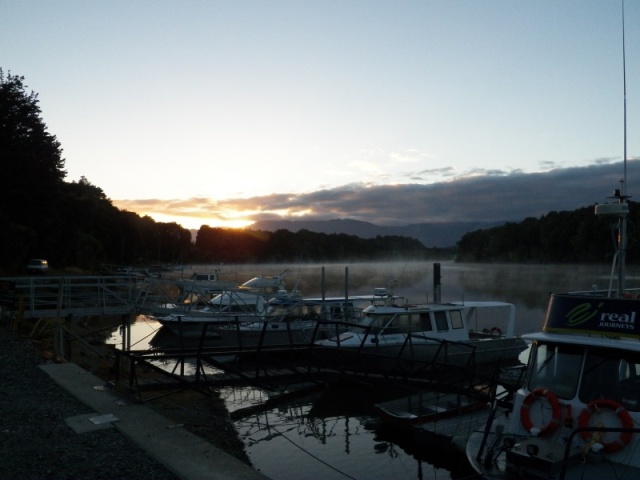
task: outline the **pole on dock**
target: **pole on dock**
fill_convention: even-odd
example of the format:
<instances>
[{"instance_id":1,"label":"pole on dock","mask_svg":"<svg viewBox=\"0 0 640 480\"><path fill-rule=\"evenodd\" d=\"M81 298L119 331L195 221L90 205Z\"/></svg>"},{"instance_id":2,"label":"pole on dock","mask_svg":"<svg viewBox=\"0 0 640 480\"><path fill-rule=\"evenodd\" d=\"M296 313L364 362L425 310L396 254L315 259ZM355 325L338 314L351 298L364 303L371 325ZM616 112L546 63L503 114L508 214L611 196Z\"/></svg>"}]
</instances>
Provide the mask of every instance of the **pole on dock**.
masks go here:
<instances>
[{"instance_id":1,"label":"pole on dock","mask_svg":"<svg viewBox=\"0 0 640 480\"><path fill-rule=\"evenodd\" d=\"M351 313L349 307L348 295L349 283L349 271L348 267L345 267L345 286L344 284L345 292L345 298L344 311L346 315L348 321L352 320L351 319Z\"/></svg>"},{"instance_id":2,"label":"pole on dock","mask_svg":"<svg viewBox=\"0 0 640 480\"><path fill-rule=\"evenodd\" d=\"M121 333L122 337L122 351L129 351L131 348L131 315L125 313L122 317Z\"/></svg>"},{"instance_id":3,"label":"pole on dock","mask_svg":"<svg viewBox=\"0 0 640 480\"><path fill-rule=\"evenodd\" d=\"M434 297L434 303L438 304L441 303L441 276L440 263L434 263L433 277Z\"/></svg>"}]
</instances>

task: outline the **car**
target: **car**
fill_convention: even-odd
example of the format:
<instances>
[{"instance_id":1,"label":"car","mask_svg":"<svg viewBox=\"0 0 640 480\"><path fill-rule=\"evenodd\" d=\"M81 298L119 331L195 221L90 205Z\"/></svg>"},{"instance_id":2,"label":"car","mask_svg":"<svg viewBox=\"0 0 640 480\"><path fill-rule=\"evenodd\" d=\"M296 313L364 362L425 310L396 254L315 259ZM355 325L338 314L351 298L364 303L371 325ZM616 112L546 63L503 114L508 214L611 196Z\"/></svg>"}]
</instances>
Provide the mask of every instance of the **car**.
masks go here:
<instances>
[{"instance_id":1,"label":"car","mask_svg":"<svg viewBox=\"0 0 640 480\"><path fill-rule=\"evenodd\" d=\"M47 273L49 266L47 260L43 259L30 259L27 264L27 272L32 273L42 274Z\"/></svg>"}]
</instances>

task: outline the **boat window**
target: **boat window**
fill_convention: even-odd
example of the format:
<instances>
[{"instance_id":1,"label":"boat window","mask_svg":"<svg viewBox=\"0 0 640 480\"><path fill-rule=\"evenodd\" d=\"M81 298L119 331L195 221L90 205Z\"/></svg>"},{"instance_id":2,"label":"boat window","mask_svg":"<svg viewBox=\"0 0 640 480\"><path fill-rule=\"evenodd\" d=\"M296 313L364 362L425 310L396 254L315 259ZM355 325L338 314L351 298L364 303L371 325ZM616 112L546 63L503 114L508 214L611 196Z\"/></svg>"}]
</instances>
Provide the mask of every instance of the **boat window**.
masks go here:
<instances>
[{"instance_id":1,"label":"boat window","mask_svg":"<svg viewBox=\"0 0 640 480\"><path fill-rule=\"evenodd\" d=\"M207 274L194 274L194 277L191 277L196 281L217 281L216 275L214 274L211 275Z\"/></svg>"},{"instance_id":2,"label":"boat window","mask_svg":"<svg viewBox=\"0 0 640 480\"><path fill-rule=\"evenodd\" d=\"M436 325L438 332L445 332L449 330L447 319L447 316L445 311L435 311L437 312L433 312L435 320Z\"/></svg>"},{"instance_id":3,"label":"boat window","mask_svg":"<svg viewBox=\"0 0 640 480\"><path fill-rule=\"evenodd\" d=\"M429 313L420 313L419 316L420 322L420 326L419 331L432 331L433 329L430 316Z\"/></svg>"},{"instance_id":4,"label":"boat window","mask_svg":"<svg viewBox=\"0 0 640 480\"><path fill-rule=\"evenodd\" d=\"M393 316L392 314L383 314L375 315L367 314L360 320L359 324L365 327L370 327L370 332L375 334L380 332L385 326Z\"/></svg>"},{"instance_id":5,"label":"boat window","mask_svg":"<svg viewBox=\"0 0 640 480\"><path fill-rule=\"evenodd\" d=\"M615 351L599 349L589 350L585 364L580 392L580 399L586 403L598 399L609 399L620 403L624 408L634 411L640 411L640 355L632 352Z\"/></svg>"},{"instance_id":6,"label":"boat window","mask_svg":"<svg viewBox=\"0 0 640 480\"><path fill-rule=\"evenodd\" d=\"M453 329L459 329L464 327L464 324L462 319L462 315L461 311L451 311L450 313L452 330Z\"/></svg>"},{"instance_id":7,"label":"boat window","mask_svg":"<svg viewBox=\"0 0 640 480\"><path fill-rule=\"evenodd\" d=\"M532 366L528 386L531 391L537 388L545 388L551 391L561 398L570 399L574 397L576 393L582 364L583 352L581 348L566 345L546 344L535 344L532 353Z\"/></svg>"},{"instance_id":8,"label":"boat window","mask_svg":"<svg viewBox=\"0 0 640 480\"><path fill-rule=\"evenodd\" d=\"M400 314L396 315L384 332L386 334L411 333L411 315L407 314Z\"/></svg>"},{"instance_id":9,"label":"boat window","mask_svg":"<svg viewBox=\"0 0 640 480\"><path fill-rule=\"evenodd\" d=\"M250 314L255 314L257 309L256 305L250 304L238 304L234 303L230 305L225 305L220 308L219 312L225 312L233 314L239 313Z\"/></svg>"}]
</instances>

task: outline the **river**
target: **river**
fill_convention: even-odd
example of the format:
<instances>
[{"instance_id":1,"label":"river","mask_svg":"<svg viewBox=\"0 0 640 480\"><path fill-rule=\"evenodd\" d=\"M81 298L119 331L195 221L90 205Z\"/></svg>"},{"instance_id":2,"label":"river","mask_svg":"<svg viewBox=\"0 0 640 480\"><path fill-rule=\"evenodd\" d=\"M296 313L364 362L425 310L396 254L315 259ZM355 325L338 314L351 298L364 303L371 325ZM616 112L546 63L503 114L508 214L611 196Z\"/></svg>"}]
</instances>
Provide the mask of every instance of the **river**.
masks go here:
<instances>
[{"instance_id":1,"label":"river","mask_svg":"<svg viewBox=\"0 0 640 480\"><path fill-rule=\"evenodd\" d=\"M253 466L273 480L320 478L325 480L352 479L451 479L474 478L464 456L449 449L430 452L411 441L395 438L379 429L370 407L375 400L391 393L364 387L351 385L303 397L269 410L237 417L235 426ZM516 334L522 334L541 329L548 293L608 287L610 265L554 265L461 264L441 261L441 301L499 300L516 304ZM391 262L294 266L287 274L287 286L298 288L305 296L320 296L324 279L324 295L343 295L346 289L352 295L371 294L376 287L393 288L394 293L403 296L413 303L425 302L433 299L433 262ZM230 413L264 403L269 397L269 392L253 388L230 388L219 391ZM235 271L240 279L258 274L271 275L280 273L283 268L279 265L223 266L222 270ZM145 317L137 322L131 334L136 348L142 348L159 325ZM111 341L119 341L116 333Z\"/></svg>"}]
</instances>

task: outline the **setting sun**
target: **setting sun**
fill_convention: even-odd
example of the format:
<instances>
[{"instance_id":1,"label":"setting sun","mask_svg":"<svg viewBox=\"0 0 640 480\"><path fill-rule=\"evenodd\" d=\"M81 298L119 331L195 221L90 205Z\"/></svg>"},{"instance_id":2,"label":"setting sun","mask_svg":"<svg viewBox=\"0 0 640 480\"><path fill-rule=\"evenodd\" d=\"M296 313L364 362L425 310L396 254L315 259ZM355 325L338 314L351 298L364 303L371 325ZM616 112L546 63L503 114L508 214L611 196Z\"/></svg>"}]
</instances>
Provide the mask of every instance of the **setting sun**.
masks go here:
<instances>
[{"instance_id":1,"label":"setting sun","mask_svg":"<svg viewBox=\"0 0 640 480\"><path fill-rule=\"evenodd\" d=\"M147 215L158 222L169 223L175 222L185 228L192 230L196 230L205 225L215 228L215 227L228 228L244 228L254 223L255 221L238 218L223 219L214 217L208 218L202 217L180 216L168 215L154 212L152 213L139 213L142 215Z\"/></svg>"}]
</instances>

